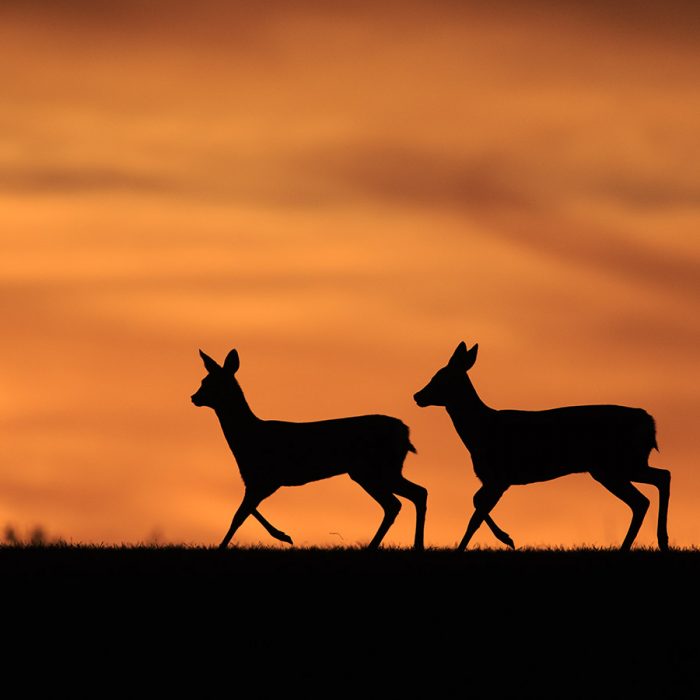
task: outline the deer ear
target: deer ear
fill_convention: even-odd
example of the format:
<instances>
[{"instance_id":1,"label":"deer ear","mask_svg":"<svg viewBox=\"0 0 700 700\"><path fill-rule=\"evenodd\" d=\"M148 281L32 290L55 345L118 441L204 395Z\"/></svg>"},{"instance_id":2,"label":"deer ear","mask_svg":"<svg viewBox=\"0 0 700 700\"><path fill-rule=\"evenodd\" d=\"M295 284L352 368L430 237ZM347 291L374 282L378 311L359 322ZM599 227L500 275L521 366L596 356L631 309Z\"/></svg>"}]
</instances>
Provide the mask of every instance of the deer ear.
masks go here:
<instances>
[{"instance_id":1,"label":"deer ear","mask_svg":"<svg viewBox=\"0 0 700 700\"><path fill-rule=\"evenodd\" d=\"M199 352L200 356L202 359L205 367L209 373L215 372L221 368L215 360L214 360L200 349Z\"/></svg>"},{"instance_id":2,"label":"deer ear","mask_svg":"<svg viewBox=\"0 0 700 700\"><path fill-rule=\"evenodd\" d=\"M463 340L457 347L449 361L448 365L462 369L462 368L466 361L467 353L466 343Z\"/></svg>"},{"instance_id":3,"label":"deer ear","mask_svg":"<svg viewBox=\"0 0 700 700\"><path fill-rule=\"evenodd\" d=\"M475 344L467 353L467 363L465 369L467 371L472 368L475 363L477 358L478 348L478 344Z\"/></svg>"},{"instance_id":4,"label":"deer ear","mask_svg":"<svg viewBox=\"0 0 700 700\"><path fill-rule=\"evenodd\" d=\"M239 356L237 350L232 349L228 354L224 362L223 369L228 372L235 374L240 366L240 361Z\"/></svg>"},{"instance_id":5,"label":"deer ear","mask_svg":"<svg viewBox=\"0 0 700 700\"><path fill-rule=\"evenodd\" d=\"M478 344L474 345L471 350L467 350L466 344L462 341L456 349L449 361L448 365L457 368L461 371L468 371L475 363L478 350Z\"/></svg>"}]
</instances>

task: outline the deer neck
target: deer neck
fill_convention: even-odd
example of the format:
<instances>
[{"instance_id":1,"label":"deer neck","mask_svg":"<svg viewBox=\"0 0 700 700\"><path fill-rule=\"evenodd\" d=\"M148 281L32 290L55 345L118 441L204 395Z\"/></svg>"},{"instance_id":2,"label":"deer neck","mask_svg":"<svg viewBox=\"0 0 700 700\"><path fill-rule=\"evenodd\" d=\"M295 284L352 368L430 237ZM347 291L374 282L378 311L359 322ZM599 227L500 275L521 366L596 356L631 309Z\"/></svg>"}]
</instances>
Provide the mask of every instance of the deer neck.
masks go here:
<instances>
[{"instance_id":1,"label":"deer neck","mask_svg":"<svg viewBox=\"0 0 700 700\"><path fill-rule=\"evenodd\" d=\"M249 446L257 440L257 428L263 423L253 412L240 389L214 409L227 442L229 446L240 465L242 460L249 451Z\"/></svg>"},{"instance_id":2,"label":"deer neck","mask_svg":"<svg viewBox=\"0 0 700 700\"><path fill-rule=\"evenodd\" d=\"M458 434L470 452L473 452L479 438L483 433L484 423L489 420L494 411L481 400L468 377L466 377L466 382L455 395L446 405L446 409Z\"/></svg>"}]
</instances>

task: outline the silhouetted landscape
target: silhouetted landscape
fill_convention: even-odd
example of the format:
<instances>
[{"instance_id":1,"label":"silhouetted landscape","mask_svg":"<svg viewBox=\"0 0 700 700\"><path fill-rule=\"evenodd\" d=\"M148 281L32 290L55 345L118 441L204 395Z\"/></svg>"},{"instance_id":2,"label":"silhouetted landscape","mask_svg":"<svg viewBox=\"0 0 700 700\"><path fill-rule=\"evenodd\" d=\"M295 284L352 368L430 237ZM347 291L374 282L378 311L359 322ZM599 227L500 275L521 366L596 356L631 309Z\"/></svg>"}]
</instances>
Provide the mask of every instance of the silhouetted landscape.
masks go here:
<instances>
[{"instance_id":1,"label":"silhouetted landscape","mask_svg":"<svg viewBox=\"0 0 700 700\"><path fill-rule=\"evenodd\" d=\"M188 666L220 664L235 688L255 676L268 694L275 688L325 694L371 687L396 691L425 689L436 697L458 690L460 695L590 697L660 693L662 697L686 696L700 689L696 673L697 590L700 577L700 551L690 550L617 552L612 550L475 550L462 553L435 548L419 553L408 550L233 548L227 551L195 547L1 546L0 567L6 598L26 614L5 630L8 638L18 640L31 619L41 620L43 643L55 653L66 653L60 638L68 628L93 655L103 653L90 642L98 638L122 658L138 657L142 665L151 655L178 659ZM175 683L172 668L160 682ZM218 670L200 682L218 682ZM118 639L128 636L126 647Z\"/></svg>"},{"instance_id":2,"label":"silhouetted landscape","mask_svg":"<svg viewBox=\"0 0 700 700\"><path fill-rule=\"evenodd\" d=\"M0 692L10 700L102 699L433 700L700 698L700 473L697 467L700 216L697 146L700 2L578 2L290 2L11 0L0 3L2 74L0 303L4 341L0 346L0 580L3 653Z\"/></svg>"}]
</instances>

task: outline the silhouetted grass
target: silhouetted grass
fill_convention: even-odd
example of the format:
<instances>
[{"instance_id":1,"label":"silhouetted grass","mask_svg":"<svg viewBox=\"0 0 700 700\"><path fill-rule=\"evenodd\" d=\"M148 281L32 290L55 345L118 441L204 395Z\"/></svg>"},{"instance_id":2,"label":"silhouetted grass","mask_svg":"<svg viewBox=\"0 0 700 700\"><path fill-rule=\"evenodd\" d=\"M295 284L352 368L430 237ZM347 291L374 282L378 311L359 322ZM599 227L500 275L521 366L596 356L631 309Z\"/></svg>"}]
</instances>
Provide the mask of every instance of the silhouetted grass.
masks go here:
<instances>
[{"instance_id":1,"label":"silhouetted grass","mask_svg":"<svg viewBox=\"0 0 700 700\"><path fill-rule=\"evenodd\" d=\"M315 572L363 575L400 575L411 572L433 577L441 575L470 576L477 572L491 580L503 575L529 574L534 577L533 584L542 577L556 573L563 576L573 573L594 576L612 573L625 577L639 574L671 576L700 574L700 550L694 548L676 549L664 554L655 549L637 549L627 553L605 548L526 548L510 551L499 549L472 549L460 554L451 549L431 548L419 553L403 548L383 548L377 552L358 547L303 548L231 547L223 552L213 547L178 545L78 545L60 542L46 546L26 545L0 546L0 565L4 576L23 578L39 573L57 576L80 573L89 576L117 573L125 578L146 573L155 576L179 574L184 575L208 576L228 572L249 576L266 575L284 570L306 574Z\"/></svg>"},{"instance_id":2,"label":"silhouetted grass","mask_svg":"<svg viewBox=\"0 0 700 700\"><path fill-rule=\"evenodd\" d=\"M40 628L42 644L65 650L66 629L83 641L79 654L103 653L105 643L111 650L110 661L130 659L123 673L152 653L171 659L161 671L171 683L193 663L215 666L197 681L205 684L225 671L232 695L240 694L244 678L261 684L260 698L274 696L273 685L331 698L351 691L365 697L421 690L433 697L594 697L629 696L692 697L700 688L696 674L700 551L691 548L664 553L638 549L628 553L605 549L472 550L461 554L438 548L419 553L400 548L370 552L357 548L305 549L231 548L224 553L212 548L177 546L100 547L67 545L0 547L0 572L6 607L25 616L27 637L35 639ZM5 626L6 639L16 637L19 628Z\"/></svg>"}]
</instances>

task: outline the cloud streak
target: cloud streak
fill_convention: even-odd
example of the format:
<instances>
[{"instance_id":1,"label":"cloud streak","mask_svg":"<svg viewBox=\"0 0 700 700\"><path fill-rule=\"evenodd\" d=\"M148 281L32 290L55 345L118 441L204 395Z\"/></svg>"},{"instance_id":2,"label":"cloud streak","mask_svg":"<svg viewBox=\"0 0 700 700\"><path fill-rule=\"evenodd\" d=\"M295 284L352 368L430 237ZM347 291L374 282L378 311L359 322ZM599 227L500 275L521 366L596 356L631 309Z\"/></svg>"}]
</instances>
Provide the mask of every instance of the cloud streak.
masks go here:
<instances>
[{"instance_id":1,"label":"cloud streak","mask_svg":"<svg viewBox=\"0 0 700 700\"><path fill-rule=\"evenodd\" d=\"M146 175L123 169L91 167L48 167L40 166L24 170L6 168L0 171L0 192L19 194L50 194L55 195L86 194L97 192L111 192L115 191L138 194L149 194L156 193L174 195L179 191L175 183L157 175Z\"/></svg>"}]
</instances>

